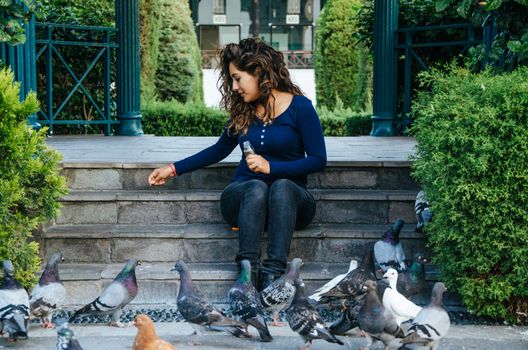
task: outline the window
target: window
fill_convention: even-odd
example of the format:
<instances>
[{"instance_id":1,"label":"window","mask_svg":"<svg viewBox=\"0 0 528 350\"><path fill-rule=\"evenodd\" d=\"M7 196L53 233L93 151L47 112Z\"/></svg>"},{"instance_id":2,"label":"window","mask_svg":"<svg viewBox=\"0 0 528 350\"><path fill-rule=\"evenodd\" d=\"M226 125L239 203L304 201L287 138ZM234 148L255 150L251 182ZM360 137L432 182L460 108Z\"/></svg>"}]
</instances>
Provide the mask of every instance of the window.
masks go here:
<instances>
[{"instance_id":1,"label":"window","mask_svg":"<svg viewBox=\"0 0 528 350\"><path fill-rule=\"evenodd\" d=\"M214 14L225 14L225 0L214 0L213 11Z\"/></svg>"},{"instance_id":2,"label":"window","mask_svg":"<svg viewBox=\"0 0 528 350\"><path fill-rule=\"evenodd\" d=\"M300 0L288 0L287 3L287 14L300 14L300 9L301 7Z\"/></svg>"}]
</instances>

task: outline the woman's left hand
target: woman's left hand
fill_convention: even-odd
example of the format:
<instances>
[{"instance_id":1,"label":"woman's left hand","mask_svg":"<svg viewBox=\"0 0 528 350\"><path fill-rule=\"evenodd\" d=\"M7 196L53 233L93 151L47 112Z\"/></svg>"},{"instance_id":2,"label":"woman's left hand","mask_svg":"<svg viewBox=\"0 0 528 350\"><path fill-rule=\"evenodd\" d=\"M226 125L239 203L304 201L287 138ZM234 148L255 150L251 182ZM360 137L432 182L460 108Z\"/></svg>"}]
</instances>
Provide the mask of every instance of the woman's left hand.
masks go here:
<instances>
[{"instance_id":1,"label":"woman's left hand","mask_svg":"<svg viewBox=\"0 0 528 350\"><path fill-rule=\"evenodd\" d=\"M253 154L251 154L246 156L246 161L248 166L250 170L256 173L270 174L270 165L268 161L266 159L259 155Z\"/></svg>"}]
</instances>

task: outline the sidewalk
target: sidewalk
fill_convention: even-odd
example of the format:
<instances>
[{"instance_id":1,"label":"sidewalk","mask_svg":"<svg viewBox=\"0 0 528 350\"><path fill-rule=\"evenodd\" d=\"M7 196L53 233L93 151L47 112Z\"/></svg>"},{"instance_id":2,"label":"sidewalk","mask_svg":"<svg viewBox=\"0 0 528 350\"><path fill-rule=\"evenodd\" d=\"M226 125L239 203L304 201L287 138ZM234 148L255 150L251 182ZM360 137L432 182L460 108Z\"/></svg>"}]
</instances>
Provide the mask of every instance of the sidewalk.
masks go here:
<instances>
[{"instance_id":1,"label":"sidewalk","mask_svg":"<svg viewBox=\"0 0 528 350\"><path fill-rule=\"evenodd\" d=\"M240 339L221 333L217 333L209 335L195 336L190 335L193 331L189 323L178 322L174 323L155 323L157 332L159 336L175 345L178 350L203 349L225 350L252 349L272 350L296 349L303 344L301 338L288 327L269 327L274 339L271 343L261 343L257 337L250 339ZM452 325L447 337L441 341L440 350L470 349L485 350L528 350L528 327L494 326L458 326ZM136 328L132 326L124 329L120 329L98 324L99 325L70 325L84 350L118 350L131 349L136 332ZM0 348L8 349L47 350L55 349L56 337L56 330L44 330L37 324L31 324L30 329L30 339L6 346L6 338L0 339ZM356 336L340 337L348 346L342 346L327 343L321 340L313 341L312 350L355 349L366 344L366 339ZM396 349L400 346L396 339L390 345L390 349ZM383 349L382 343L373 344L372 349Z\"/></svg>"}]
</instances>

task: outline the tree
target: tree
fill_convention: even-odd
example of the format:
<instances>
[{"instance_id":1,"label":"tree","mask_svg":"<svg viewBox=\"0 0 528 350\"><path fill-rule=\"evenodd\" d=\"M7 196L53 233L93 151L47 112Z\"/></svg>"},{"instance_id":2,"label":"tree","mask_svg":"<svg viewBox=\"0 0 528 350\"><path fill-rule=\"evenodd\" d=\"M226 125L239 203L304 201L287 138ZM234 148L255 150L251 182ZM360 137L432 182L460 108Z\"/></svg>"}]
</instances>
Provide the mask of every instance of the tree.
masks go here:
<instances>
[{"instance_id":1,"label":"tree","mask_svg":"<svg viewBox=\"0 0 528 350\"><path fill-rule=\"evenodd\" d=\"M369 83L372 72L372 67L370 54L363 45L359 43L354 35L356 24L355 15L363 2L359 0L330 0L326 4L317 22L315 35L314 65L316 86L317 104L333 109L338 98L342 100L345 106L350 107L355 111L362 111L367 107L369 98Z\"/></svg>"},{"instance_id":2,"label":"tree","mask_svg":"<svg viewBox=\"0 0 528 350\"><path fill-rule=\"evenodd\" d=\"M190 8L187 0L163 0L161 16L161 26L159 46L158 68L156 74L156 90L158 97L162 100L168 100L175 99L184 103L188 101L198 102L203 100L202 74L201 67L201 56L191 16Z\"/></svg>"}]
</instances>

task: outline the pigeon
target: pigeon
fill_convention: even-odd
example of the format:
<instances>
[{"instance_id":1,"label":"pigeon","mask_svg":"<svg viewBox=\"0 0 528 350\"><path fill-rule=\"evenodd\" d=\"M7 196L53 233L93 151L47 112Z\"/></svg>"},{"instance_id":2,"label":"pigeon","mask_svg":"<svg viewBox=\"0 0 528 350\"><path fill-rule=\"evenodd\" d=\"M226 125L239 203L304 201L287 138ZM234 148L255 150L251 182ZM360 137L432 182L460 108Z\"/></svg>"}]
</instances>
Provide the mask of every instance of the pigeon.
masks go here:
<instances>
[{"instance_id":1,"label":"pigeon","mask_svg":"<svg viewBox=\"0 0 528 350\"><path fill-rule=\"evenodd\" d=\"M422 189L417 195L415 202L415 210L417 221L415 231L420 233L425 231L425 227L432 219L432 213L429 207L429 202L425 198L425 194Z\"/></svg>"},{"instance_id":2,"label":"pigeon","mask_svg":"<svg viewBox=\"0 0 528 350\"><path fill-rule=\"evenodd\" d=\"M295 281L299 276L299 271L302 261L300 258L295 258L290 263L285 273L279 278L273 282L260 292L260 299L265 309L273 312L273 317L272 326L285 326L279 320L279 312L287 308L293 299L295 292Z\"/></svg>"},{"instance_id":3,"label":"pigeon","mask_svg":"<svg viewBox=\"0 0 528 350\"><path fill-rule=\"evenodd\" d=\"M12 342L21 339L28 339L29 309L29 297L26 291L14 277L15 270L13 264L8 260L3 260L4 278L3 285L0 285L0 333L8 333L8 342Z\"/></svg>"},{"instance_id":4,"label":"pigeon","mask_svg":"<svg viewBox=\"0 0 528 350\"><path fill-rule=\"evenodd\" d=\"M261 340L265 342L269 342L273 340L266 323L262 305L259 294L255 288L251 283L251 265L249 260L243 260L240 262L241 268L241 272L239 277L228 292L228 298L233 314L240 317L240 319L248 325L255 327L259 333Z\"/></svg>"},{"instance_id":5,"label":"pigeon","mask_svg":"<svg viewBox=\"0 0 528 350\"><path fill-rule=\"evenodd\" d=\"M443 282L437 282L433 287L431 299L430 303L420 311L411 324L411 326L406 335L401 341L402 345L401 349L405 349L407 344L416 344L428 347L432 350L437 350L440 341L447 333L450 327L450 318L443 306L443 293L447 290Z\"/></svg>"},{"instance_id":6,"label":"pigeon","mask_svg":"<svg viewBox=\"0 0 528 350\"><path fill-rule=\"evenodd\" d=\"M373 268L373 259L372 250L369 249L358 268L348 273L341 281L328 291L320 295L320 303L325 304L337 300L341 301L342 311L346 309L345 305L346 300L354 299L358 296L365 293L363 287L365 282L368 280L375 280L375 276Z\"/></svg>"},{"instance_id":7,"label":"pigeon","mask_svg":"<svg viewBox=\"0 0 528 350\"><path fill-rule=\"evenodd\" d=\"M366 282L366 290L365 301L359 312L358 319L360 329L364 332L367 339L367 345L360 349L364 350L368 350L374 341L377 340L382 341L385 346L385 350L389 350L389 344L395 337L399 337L403 338L403 332L393 318L387 314L378 296L377 283L371 280Z\"/></svg>"},{"instance_id":8,"label":"pigeon","mask_svg":"<svg viewBox=\"0 0 528 350\"><path fill-rule=\"evenodd\" d=\"M404 224L403 219L399 219L386 231L385 231L380 240L377 241L374 246L374 257L376 268L377 277L381 277L390 267L400 270L404 270L406 267L404 260L405 260L405 256L402 245L399 240L399 235Z\"/></svg>"},{"instance_id":9,"label":"pigeon","mask_svg":"<svg viewBox=\"0 0 528 350\"><path fill-rule=\"evenodd\" d=\"M353 300L346 302L344 308L341 312L340 317L335 320L328 328L332 334L337 335L343 335L350 330L359 326L357 317L360 309L364 302L364 294L361 294Z\"/></svg>"},{"instance_id":10,"label":"pigeon","mask_svg":"<svg viewBox=\"0 0 528 350\"><path fill-rule=\"evenodd\" d=\"M416 294L420 292L425 286L425 269L424 264L426 261L419 252L414 256L412 261L410 265L406 270L399 272L398 277L397 286L397 290L403 295L407 298Z\"/></svg>"},{"instance_id":11,"label":"pigeon","mask_svg":"<svg viewBox=\"0 0 528 350\"><path fill-rule=\"evenodd\" d=\"M133 343L132 350L176 350L176 348L171 344L161 339L157 336L154 324L150 317L144 314L140 314L135 317L133 323L139 329Z\"/></svg>"},{"instance_id":12,"label":"pigeon","mask_svg":"<svg viewBox=\"0 0 528 350\"><path fill-rule=\"evenodd\" d=\"M340 345L344 345L344 343L333 335L329 330L325 328L323 320L317 311L306 299L304 291L304 285L299 277L293 282L296 290L291 304L286 310L286 317L291 329L299 334L305 343L304 346L298 349L309 350L312 342L315 339L323 339L331 343L336 343Z\"/></svg>"},{"instance_id":13,"label":"pigeon","mask_svg":"<svg viewBox=\"0 0 528 350\"><path fill-rule=\"evenodd\" d=\"M187 322L195 329L195 333L199 333L203 328L214 331L226 331L237 337L246 336L244 329L247 327L242 323L227 317L208 300L204 296L197 286L193 284L191 275L184 261L180 260L172 267L172 271L178 271L180 275L180 287L177 299L177 306L180 313Z\"/></svg>"},{"instance_id":14,"label":"pigeon","mask_svg":"<svg viewBox=\"0 0 528 350\"><path fill-rule=\"evenodd\" d=\"M57 336L56 350L82 350L82 348L75 336L72 330L68 328L68 324L65 319L61 319L56 321Z\"/></svg>"},{"instance_id":15,"label":"pigeon","mask_svg":"<svg viewBox=\"0 0 528 350\"><path fill-rule=\"evenodd\" d=\"M321 294L325 293L331 289L343 279L347 274L356 269L358 265L357 260L352 259L350 262L349 268L346 274L341 274L335 277L320 288L315 291L310 297L308 298L316 301L320 301L321 297Z\"/></svg>"},{"instance_id":16,"label":"pigeon","mask_svg":"<svg viewBox=\"0 0 528 350\"><path fill-rule=\"evenodd\" d=\"M119 321L123 307L135 298L138 292L138 287L135 273L135 269L139 262L134 259L129 259L122 270L115 278L111 284L93 301L75 312L69 320L71 322L78 317L88 315L112 315L112 321L108 324L111 326L122 327L126 326Z\"/></svg>"},{"instance_id":17,"label":"pigeon","mask_svg":"<svg viewBox=\"0 0 528 350\"><path fill-rule=\"evenodd\" d=\"M397 289L398 272L394 269L391 268L382 276L387 279L391 287L385 289L382 298L382 303L385 309L394 319L399 327L404 322L415 318L418 313L423 309L418 306L398 292Z\"/></svg>"},{"instance_id":18,"label":"pigeon","mask_svg":"<svg viewBox=\"0 0 528 350\"><path fill-rule=\"evenodd\" d=\"M58 264L64 260L60 253L54 253L48 261L37 285L33 289L30 296L30 305L31 315L35 317L40 317L43 328L53 328L54 326L51 321L53 313L56 309L62 305L66 297L66 290L59 277Z\"/></svg>"}]
</instances>

